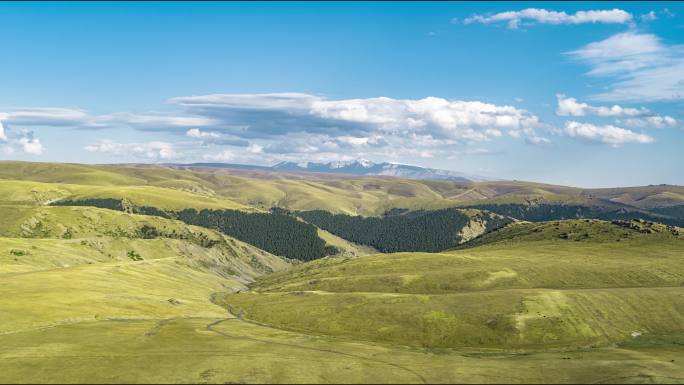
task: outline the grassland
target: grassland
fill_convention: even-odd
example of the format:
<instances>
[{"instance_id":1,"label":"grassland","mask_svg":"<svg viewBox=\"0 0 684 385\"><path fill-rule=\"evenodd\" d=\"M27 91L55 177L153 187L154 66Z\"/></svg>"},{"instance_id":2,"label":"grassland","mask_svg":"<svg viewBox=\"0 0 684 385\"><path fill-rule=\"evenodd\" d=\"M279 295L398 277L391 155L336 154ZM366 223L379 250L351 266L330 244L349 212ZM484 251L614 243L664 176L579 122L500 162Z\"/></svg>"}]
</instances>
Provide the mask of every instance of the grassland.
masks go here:
<instances>
[{"instance_id":1,"label":"grassland","mask_svg":"<svg viewBox=\"0 0 684 385\"><path fill-rule=\"evenodd\" d=\"M259 212L274 205L297 209L322 209L351 214L379 214L390 208L437 208L465 204L474 200L527 201L531 196L562 202L597 202L603 198L620 203L658 207L679 204L680 187L664 186L600 191L589 197L586 190L518 182L459 183L404 181L387 178L356 178L270 174L216 170L187 170L158 166L98 166L1 162L0 173L0 383L265 383L366 383L635 383L683 383L684 379L684 229L642 222L616 223L580 220L535 223L519 222L481 236L455 249L438 253L380 253L319 230L319 236L342 251L338 256L297 264L216 232L174 220L90 207L47 206L57 199L120 198L136 205L176 210L186 208L225 208Z\"/></svg>"}]
</instances>

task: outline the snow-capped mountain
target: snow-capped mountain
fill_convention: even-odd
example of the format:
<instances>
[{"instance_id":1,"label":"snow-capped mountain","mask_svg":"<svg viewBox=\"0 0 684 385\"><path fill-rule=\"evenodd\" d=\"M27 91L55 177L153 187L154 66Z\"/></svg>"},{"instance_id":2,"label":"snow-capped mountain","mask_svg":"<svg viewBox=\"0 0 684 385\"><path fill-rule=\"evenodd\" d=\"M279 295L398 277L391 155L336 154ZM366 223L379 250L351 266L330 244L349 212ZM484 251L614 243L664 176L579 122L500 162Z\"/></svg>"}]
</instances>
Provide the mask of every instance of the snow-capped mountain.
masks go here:
<instances>
[{"instance_id":1,"label":"snow-capped mountain","mask_svg":"<svg viewBox=\"0 0 684 385\"><path fill-rule=\"evenodd\" d=\"M407 179L428 180L442 180L462 182L494 180L493 179L454 171L435 169L403 164L385 162L377 163L364 159L358 159L349 161L337 161L326 163L304 162L289 162L285 161L269 167L264 166L219 163L169 164L176 167L194 167L227 168L249 170L292 172L313 172L343 174L363 176L390 176Z\"/></svg>"},{"instance_id":2,"label":"snow-capped mountain","mask_svg":"<svg viewBox=\"0 0 684 385\"><path fill-rule=\"evenodd\" d=\"M320 163L308 162L304 163L286 162L279 163L271 167L272 170L295 172L312 172L335 173L367 176L374 175L378 175L391 176L408 179L429 180L470 181L483 181L489 179L482 177L454 171L426 168L417 166L385 162L381 163L377 163L364 159L358 159L350 161L338 161L326 163Z\"/></svg>"}]
</instances>

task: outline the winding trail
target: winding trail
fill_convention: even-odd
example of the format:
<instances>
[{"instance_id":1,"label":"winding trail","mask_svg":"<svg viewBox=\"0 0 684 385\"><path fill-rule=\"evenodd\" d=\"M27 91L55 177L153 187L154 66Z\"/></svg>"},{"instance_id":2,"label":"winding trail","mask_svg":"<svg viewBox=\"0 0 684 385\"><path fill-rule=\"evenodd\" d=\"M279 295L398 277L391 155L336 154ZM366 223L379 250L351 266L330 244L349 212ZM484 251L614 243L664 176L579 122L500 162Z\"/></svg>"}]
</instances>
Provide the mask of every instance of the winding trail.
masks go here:
<instances>
[{"instance_id":1,"label":"winding trail","mask_svg":"<svg viewBox=\"0 0 684 385\"><path fill-rule=\"evenodd\" d=\"M231 313L230 310L226 309L233 317L218 320L206 326L206 330L222 336L226 338L252 341L267 344L301 349L321 352L339 355L381 364L390 366L409 373L420 381L420 383L426 384L429 383L422 375L406 367L394 363L368 357L326 349L294 344L265 340L257 338L235 335L233 335L214 329L215 326L227 321L237 321L261 327L267 327L277 330L281 330L273 327L263 325L245 320L240 316L236 316Z\"/></svg>"}]
</instances>

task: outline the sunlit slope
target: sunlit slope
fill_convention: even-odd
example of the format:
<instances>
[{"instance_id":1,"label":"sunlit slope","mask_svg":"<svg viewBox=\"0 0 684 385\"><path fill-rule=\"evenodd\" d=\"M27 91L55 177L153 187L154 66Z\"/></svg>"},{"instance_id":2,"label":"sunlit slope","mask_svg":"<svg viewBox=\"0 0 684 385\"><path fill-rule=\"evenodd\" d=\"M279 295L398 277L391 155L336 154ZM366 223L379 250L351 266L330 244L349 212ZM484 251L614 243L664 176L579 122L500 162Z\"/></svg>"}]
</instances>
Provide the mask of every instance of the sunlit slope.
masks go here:
<instances>
[{"instance_id":1,"label":"sunlit slope","mask_svg":"<svg viewBox=\"0 0 684 385\"><path fill-rule=\"evenodd\" d=\"M3 284L0 288L0 308L4 310L0 324L0 334L78 321L92 321L122 318L128 319L145 318L149 319L188 316L222 316L221 309L210 306L208 299L212 292L221 288L230 290L232 286L239 288L240 282L194 269L172 257L141 261L89 264L60 269L2 276Z\"/></svg>"},{"instance_id":2,"label":"sunlit slope","mask_svg":"<svg viewBox=\"0 0 684 385\"><path fill-rule=\"evenodd\" d=\"M613 208L617 205L641 209L672 207L684 205L684 187L664 185L607 189L586 189L518 181L460 182L407 180L389 177L363 177L310 173L281 173L224 169L175 167L159 165L80 165L20 162L0 162L0 180L16 180L92 186L101 186L93 191L72 191L80 196L94 197L98 196L117 198L128 196L137 204L155 203L155 196L161 205L168 208L178 208L184 199L198 208L222 206L241 209L240 205L263 209L276 206L297 210L327 210L331 212L358 215L379 215L391 208L434 209L475 204L482 202L528 204L532 202L544 202L556 204L573 204ZM136 188L124 189L136 186L155 187L160 189L141 190ZM32 194L29 189L29 198L35 198L41 191ZM0 190L0 202L4 196Z\"/></svg>"},{"instance_id":3,"label":"sunlit slope","mask_svg":"<svg viewBox=\"0 0 684 385\"><path fill-rule=\"evenodd\" d=\"M101 166L60 163L44 163L12 161L0 161L0 179L33 181L38 182L92 185L111 186L132 185L145 184L144 180L127 175L116 170L109 170L105 167Z\"/></svg>"},{"instance_id":4,"label":"sunlit slope","mask_svg":"<svg viewBox=\"0 0 684 385\"><path fill-rule=\"evenodd\" d=\"M288 264L281 259L257 248L206 228L187 225L181 222L158 217L130 214L111 210L87 207L9 206L0 204L0 216L6 219L0 223L0 245L6 245L0 258L4 263L0 265L0 271L20 271L69 266L76 264L119 261L131 261L131 257L137 256L144 259L155 259L175 256L181 258L183 263L203 267L221 275L236 275L245 282L257 275L280 269Z\"/></svg>"},{"instance_id":5,"label":"sunlit slope","mask_svg":"<svg viewBox=\"0 0 684 385\"><path fill-rule=\"evenodd\" d=\"M200 236L210 240L217 240L222 239L220 234L204 228L187 225L182 222L153 216L130 214L111 210L92 207L72 206L44 206L0 205L0 217L5 218L0 225L0 237L52 238L61 238L65 239L76 238L111 236L134 238L143 238L141 231L144 226L152 227L160 233L169 237L192 239Z\"/></svg>"},{"instance_id":6,"label":"sunlit slope","mask_svg":"<svg viewBox=\"0 0 684 385\"><path fill-rule=\"evenodd\" d=\"M0 204L6 204L43 205L62 200L105 199L112 199L125 200L129 205L138 206L148 206L166 210L182 210L186 208L232 209L246 211L254 211L254 209L233 201L220 197L202 195L198 193L170 188L151 186L98 186L20 181L14 180L0 180Z\"/></svg>"},{"instance_id":7,"label":"sunlit slope","mask_svg":"<svg viewBox=\"0 0 684 385\"><path fill-rule=\"evenodd\" d=\"M217 290L241 289L256 276L286 267L288 263L259 249L210 230L157 217L136 215L109 210L83 207L0 206L0 215L6 219L0 226L0 275L3 283L0 289L0 307L5 315L0 322L0 333L76 320L95 320L99 318L160 318L205 314L213 316L220 314L209 301L211 293Z\"/></svg>"},{"instance_id":8,"label":"sunlit slope","mask_svg":"<svg viewBox=\"0 0 684 385\"><path fill-rule=\"evenodd\" d=\"M630 340L641 335L671 336L684 334L684 288L684 268L681 257L684 252L684 241L663 226L662 232L646 233L600 221L569 221L561 225L589 236L581 240L560 238L554 227L531 233L541 238L498 243L445 253L403 253L369 256L338 261L319 261L264 277L253 288L255 292L229 295L224 300L244 312L245 317L269 324L296 330L425 347L547 348L560 347L604 346ZM308 311L285 310L302 308Z\"/></svg>"},{"instance_id":9,"label":"sunlit slope","mask_svg":"<svg viewBox=\"0 0 684 385\"><path fill-rule=\"evenodd\" d=\"M317 232L319 237L325 241L327 245L335 246L339 251L337 256L346 257L351 257L374 254L378 254L378 251L371 247L358 244L348 241L324 230L318 229Z\"/></svg>"}]
</instances>

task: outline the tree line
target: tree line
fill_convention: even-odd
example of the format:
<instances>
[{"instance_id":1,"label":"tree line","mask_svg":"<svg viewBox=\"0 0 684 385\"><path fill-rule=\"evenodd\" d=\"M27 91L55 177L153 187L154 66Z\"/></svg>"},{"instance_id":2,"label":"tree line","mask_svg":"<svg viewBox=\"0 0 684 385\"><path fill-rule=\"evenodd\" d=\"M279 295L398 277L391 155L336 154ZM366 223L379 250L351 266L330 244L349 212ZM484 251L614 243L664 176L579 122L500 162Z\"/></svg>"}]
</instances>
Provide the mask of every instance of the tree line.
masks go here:
<instances>
[{"instance_id":1,"label":"tree line","mask_svg":"<svg viewBox=\"0 0 684 385\"><path fill-rule=\"evenodd\" d=\"M345 239L359 244L371 246L382 252L418 251L433 252L445 250L457 246L461 240L459 234L463 228L469 224L472 218L457 209L450 208L438 210L406 212L402 210L395 210L380 217L367 217L336 214L320 210L298 212L295 214L308 222ZM490 231L511 222L506 218L482 213L482 218L486 223L486 231Z\"/></svg>"}]
</instances>

